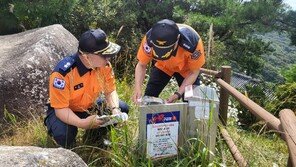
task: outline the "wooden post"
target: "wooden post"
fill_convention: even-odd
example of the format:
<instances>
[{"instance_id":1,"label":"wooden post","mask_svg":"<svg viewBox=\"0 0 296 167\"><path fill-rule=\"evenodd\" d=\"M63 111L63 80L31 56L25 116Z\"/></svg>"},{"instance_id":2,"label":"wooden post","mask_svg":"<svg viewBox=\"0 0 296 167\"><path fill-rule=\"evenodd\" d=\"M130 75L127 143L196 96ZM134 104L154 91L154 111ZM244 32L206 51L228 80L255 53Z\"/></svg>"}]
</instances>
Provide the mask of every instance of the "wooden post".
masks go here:
<instances>
[{"instance_id":1,"label":"wooden post","mask_svg":"<svg viewBox=\"0 0 296 167\"><path fill-rule=\"evenodd\" d=\"M223 88L221 86L220 91L220 109L220 118L223 125L226 126L227 124L227 115L228 107L229 95L227 91ZM222 78L226 83L230 84L231 78L231 67L229 66L222 66L222 71L221 69L222 76L221 80Z\"/></svg>"},{"instance_id":2,"label":"wooden post","mask_svg":"<svg viewBox=\"0 0 296 167\"><path fill-rule=\"evenodd\" d=\"M237 163L239 167L246 167L248 164L247 163L241 154L237 147L234 143L234 142L228 133L226 129L221 126L219 126L221 134L225 141L227 145L230 150L230 151Z\"/></svg>"},{"instance_id":3,"label":"wooden post","mask_svg":"<svg viewBox=\"0 0 296 167\"><path fill-rule=\"evenodd\" d=\"M296 117L293 111L289 109L285 109L281 110L279 115L280 117L281 128L284 130L284 137L286 142L288 146L289 152L289 157L287 166L296 166L296 142L295 144L296 138L296 131L295 133L296 125Z\"/></svg>"},{"instance_id":4,"label":"wooden post","mask_svg":"<svg viewBox=\"0 0 296 167\"><path fill-rule=\"evenodd\" d=\"M280 120L253 101L241 93L233 87L227 83L223 80L219 78L215 81L222 87L226 89L225 90L237 100L245 107L255 116L261 120L265 121L266 122L268 127L272 128L274 130L278 131L279 133L281 132L280 127Z\"/></svg>"}]
</instances>

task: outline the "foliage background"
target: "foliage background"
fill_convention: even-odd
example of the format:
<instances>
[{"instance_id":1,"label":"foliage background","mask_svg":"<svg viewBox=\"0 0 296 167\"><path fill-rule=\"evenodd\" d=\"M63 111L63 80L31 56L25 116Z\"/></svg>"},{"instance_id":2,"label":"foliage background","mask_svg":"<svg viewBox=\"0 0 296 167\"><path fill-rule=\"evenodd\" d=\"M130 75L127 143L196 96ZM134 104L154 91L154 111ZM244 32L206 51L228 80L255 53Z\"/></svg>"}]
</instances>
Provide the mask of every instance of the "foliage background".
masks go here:
<instances>
[{"instance_id":1,"label":"foliage background","mask_svg":"<svg viewBox=\"0 0 296 167\"><path fill-rule=\"evenodd\" d=\"M276 115L282 108L289 108L295 111L296 92L295 79L296 47L296 21L296 11L289 10L282 0L253 0L247 1L235 0L118 0L15 0L0 0L0 35L12 34L35 28L56 24L61 24L79 39L81 33L91 28L101 28L108 34L110 39L122 46L122 51L113 62L116 74L120 81L118 90L122 99L129 101L131 92L130 85L133 79L134 67L137 62L136 55L140 40L153 24L161 19L168 18L180 23L184 23L190 25L199 33L203 40L207 55L206 68L217 70L223 65L231 65L234 71L246 74L279 85L274 86L275 99L270 102L265 100L263 89L267 84L258 85L254 87L248 86L245 90L250 98ZM30 143L41 146L46 146L46 134L40 137L40 133L45 132L40 121L36 121L39 126L27 124L33 132L26 133L27 129L13 137L14 130L0 133L0 137L9 134L13 139L7 136L8 141L0 143L12 144L21 143L18 139L24 139L26 134L28 139L23 141L25 144ZM242 107L238 106L239 111L238 118L244 121L243 125L249 126L257 121ZM261 138L257 136L251 138L247 153ZM245 131L238 129L235 137L239 140L244 137ZM286 150L281 147L277 150L273 150L269 147L263 152L273 151L270 155L277 155L278 150ZM131 155L127 161L131 164L139 160ZM16 125L16 119L7 112L7 116L12 120L12 124ZM261 146L267 143L274 143L264 141L253 148ZM122 157L119 151L118 156L124 162L126 157ZM185 159L188 165L192 165L190 159ZM153 166L149 159L145 164ZM124 148L131 148L128 142ZM133 151L126 149L128 153L132 155ZM214 26L211 34L210 25ZM173 161L174 166L180 162ZM243 146L245 140L240 142ZM251 154L254 159L258 157ZM130 125L133 129L136 125ZM86 156L86 159L93 159ZM33 127L38 127L35 131ZM199 152L198 156L203 156ZM262 160L263 164L267 160ZM136 116L132 118L136 120ZM261 155L260 151L257 155Z\"/></svg>"},{"instance_id":2,"label":"foliage background","mask_svg":"<svg viewBox=\"0 0 296 167\"><path fill-rule=\"evenodd\" d=\"M132 73L136 62L135 57L140 41L144 33L155 23L159 20L165 18L171 19L177 22L191 25L201 36L207 49L211 50L206 66L212 69L219 69L222 59L223 65L231 65L235 70L251 76L262 76L267 73L264 69L270 65L264 60L268 59L272 62L271 66L275 63L274 59L264 57L263 55L273 55L273 57L282 57L283 55L270 54L271 52L279 49L275 46L271 47L269 42L252 34L257 34L275 31L287 34L291 39L290 43L295 45L296 20L296 13L285 6L281 0L267 0L263 1L257 0L246 1L236 0L166 0L127 0L50 0L46 1L40 0L2 0L0 3L0 24L0 35L9 34L53 24L61 24L78 38L81 33L91 28L102 28L109 36L114 41L122 45L122 51L115 63L115 68L119 78ZM207 48L209 40L208 31L211 24L213 24L213 28L212 45ZM295 63L295 57L287 61L289 65ZM277 71L273 69L278 79L281 78ZM284 63L278 62L283 66Z\"/></svg>"},{"instance_id":3,"label":"foliage background","mask_svg":"<svg viewBox=\"0 0 296 167\"><path fill-rule=\"evenodd\" d=\"M248 86L244 89L252 99L275 114L284 107L294 108L295 86L295 80L288 79L295 73L296 55L295 39L296 29L296 13L284 4L282 0L253 0L249 1L231 0L146 0L46 0L1 0L0 5L0 35L5 35L54 24L61 24L78 38L85 31L92 28L102 28L108 35L111 40L121 45L122 49L116 59L112 60L116 75L119 80L125 80L129 83L133 82L134 68L137 62L136 57L137 50L141 39L154 23L161 19L167 18L179 23L184 23L190 25L199 33L203 40L207 55L205 68L217 70L223 65L230 65L233 70L262 80L262 84ZM273 101L265 101L266 97L265 87L275 88ZM249 114L239 114L240 119L251 124L257 121ZM243 111L248 111L238 104L238 108ZM286 98L290 99L282 102Z\"/></svg>"}]
</instances>

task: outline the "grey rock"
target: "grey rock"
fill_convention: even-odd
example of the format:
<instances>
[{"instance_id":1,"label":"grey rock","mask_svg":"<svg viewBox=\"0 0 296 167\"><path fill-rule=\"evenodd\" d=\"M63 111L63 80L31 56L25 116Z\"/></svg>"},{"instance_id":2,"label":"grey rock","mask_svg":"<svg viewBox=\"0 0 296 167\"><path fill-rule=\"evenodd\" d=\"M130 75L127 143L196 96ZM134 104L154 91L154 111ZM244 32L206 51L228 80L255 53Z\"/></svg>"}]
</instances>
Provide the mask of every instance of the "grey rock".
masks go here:
<instances>
[{"instance_id":1,"label":"grey rock","mask_svg":"<svg viewBox=\"0 0 296 167\"><path fill-rule=\"evenodd\" d=\"M44 148L29 146L0 146L0 161L1 167L10 167L14 166L19 167L86 167L87 165L77 154L69 150L62 148Z\"/></svg>"},{"instance_id":2,"label":"grey rock","mask_svg":"<svg viewBox=\"0 0 296 167\"><path fill-rule=\"evenodd\" d=\"M0 51L1 49L0 58L0 121L3 116L4 108L6 108L9 113L17 113L22 116L33 115L44 112L44 105L48 99L48 87L49 75L59 60L68 55L77 52L78 43L77 39L61 25L52 25L50 26L31 30L16 34L10 35L0 36Z\"/></svg>"}]
</instances>

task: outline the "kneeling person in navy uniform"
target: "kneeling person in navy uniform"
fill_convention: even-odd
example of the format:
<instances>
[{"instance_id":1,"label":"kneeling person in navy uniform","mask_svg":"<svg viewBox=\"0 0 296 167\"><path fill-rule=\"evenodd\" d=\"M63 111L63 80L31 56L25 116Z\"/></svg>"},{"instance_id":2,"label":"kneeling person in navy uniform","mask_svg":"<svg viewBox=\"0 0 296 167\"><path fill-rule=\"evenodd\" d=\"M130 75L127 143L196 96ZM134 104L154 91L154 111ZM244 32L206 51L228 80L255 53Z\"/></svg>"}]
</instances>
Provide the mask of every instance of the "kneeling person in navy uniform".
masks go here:
<instances>
[{"instance_id":1,"label":"kneeling person in navy uniform","mask_svg":"<svg viewBox=\"0 0 296 167\"><path fill-rule=\"evenodd\" d=\"M86 31L82 34L79 40L79 47L77 53L74 54L65 58L59 62L50 76L49 89L49 93L50 101L45 122L49 133L60 146L68 148L72 147L75 142L78 128L88 129L93 132L91 137L97 138L106 133L106 129L99 127L103 124L103 120L96 119L97 115L91 115L88 110L96 108L101 113L103 101L107 103L107 108L113 112L109 114L119 114L122 112L128 113L128 105L118 99L118 95L116 91L115 78L111 65L108 59L116 55L119 51L121 47L114 43L108 41L107 36L104 31L100 29ZM104 101L99 95L105 95Z\"/></svg>"}]
</instances>

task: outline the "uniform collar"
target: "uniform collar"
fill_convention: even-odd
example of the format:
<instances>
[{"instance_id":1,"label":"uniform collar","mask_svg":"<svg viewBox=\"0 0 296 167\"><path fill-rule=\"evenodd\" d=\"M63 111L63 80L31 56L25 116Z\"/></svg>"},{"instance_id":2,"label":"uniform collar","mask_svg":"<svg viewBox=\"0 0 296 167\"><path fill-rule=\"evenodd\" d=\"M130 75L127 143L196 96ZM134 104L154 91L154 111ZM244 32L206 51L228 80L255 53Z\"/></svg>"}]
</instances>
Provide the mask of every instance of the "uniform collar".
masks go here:
<instances>
[{"instance_id":1,"label":"uniform collar","mask_svg":"<svg viewBox=\"0 0 296 167\"><path fill-rule=\"evenodd\" d=\"M179 46L179 44L176 49L171 53L173 57L174 56L175 57L177 53Z\"/></svg>"},{"instance_id":2,"label":"uniform collar","mask_svg":"<svg viewBox=\"0 0 296 167\"><path fill-rule=\"evenodd\" d=\"M80 54L76 53L75 58L75 60L80 77L81 76L82 76L88 72L92 70L93 69L88 69L82 62L79 57L79 55Z\"/></svg>"}]
</instances>

